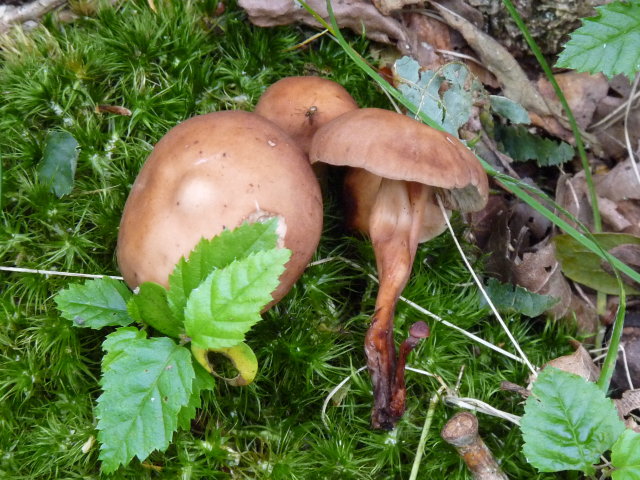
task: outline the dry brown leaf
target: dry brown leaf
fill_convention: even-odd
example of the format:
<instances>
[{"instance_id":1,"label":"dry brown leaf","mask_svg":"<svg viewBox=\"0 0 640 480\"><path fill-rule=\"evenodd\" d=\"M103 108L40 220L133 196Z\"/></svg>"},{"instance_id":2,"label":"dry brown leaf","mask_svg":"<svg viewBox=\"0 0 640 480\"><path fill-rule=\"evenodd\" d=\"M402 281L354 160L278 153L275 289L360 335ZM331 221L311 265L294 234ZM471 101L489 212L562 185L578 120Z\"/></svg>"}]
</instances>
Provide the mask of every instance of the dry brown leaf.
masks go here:
<instances>
[{"instance_id":1,"label":"dry brown leaf","mask_svg":"<svg viewBox=\"0 0 640 480\"><path fill-rule=\"evenodd\" d=\"M588 226L593 225L593 219L592 210L589 201L588 191L584 172L582 171L573 176L566 174L561 175L558 180L556 186L556 203L579 221ZM558 215L575 228L577 224L573 219L559 212Z\"/></svg>"},{"instance_id":2,"label":"dry brown leaf","mask_svg":"<svg viewBox=\"0 0 640 480\"><path fill-rule=\"evenodd\" d=\"M407 33L404 27L394 18L381 14L372 3L365 0L346 0L332 3L335 18L339 26L349 28L359 34L365 32L368 37L375 41L396 44L399 50L404 54L411 54L411 47ZM319 23L297 2L286 0L239 0L239 5L246 10L252 23L262 27L266 27L289 24L299 22L316 27L320 27ZM325 0L307 0L307 5L325 19L329 18Z\"/></svg>"},{"instance_id":3,"label":"dry brown leaf","mask_svg":"<svg viewBox=\"0 0 640 480\"><path fill-rule=\"evenodd\" d=\"M623 117L625 105L627 98L623 98L616 96L607 96L600 101L594 116L594 121L601 120L618 110L619 114L613 122L608 122L595 128L593 132L609 158L626 158L628 154L624 140L624 126ZM628 123L628 128L631 144L635 147L640 141L640 107L637 106L630 111Z\"/></svg>"},{"instance_id":4,"label":"dry brown leaf","mask_svg":"<svg viewBox=\"0 0 640 480\"><path fill-rule=\"evenodd\" d=\"M549 295L559 299L558 303L547 312L557 319L564 317L568 312L571 301L572 293L569 284L562 274L560 267L555 255L555 247L551 241L545 244L541 244L536 252L523 254L522 260L516 263L513 268L513 274L516 283L530 291L543 295Z\"/></svg>"},{"instance_id":5,"label":"dry brown leaf","mask_svg":"<svg viewBox=\"0 0 640 480\"><path fill-rule=\"evenodd\" d=\"M640 201L626 200L622 201L617 201L617 209L631 224L631 226L623 230L622 233L628 233L633 235L640 236Z\"/></svg>"},{"instance_id":6,"label":"dry brown leaf","mask_svg":"<svg viewBox=\"0 0 640 480\"><path fill-rule=\"evenodd\" d=\"M406 5L419 4L423 4L425 0L372 0L377 9L384 15L388 15L392 12L402 9Z\"/></svg>"},{"instance_id":7,"label":"dry brown leaf","mask_svg":"<svg viewBox=\"0 0 640 480\"><path fill-rule=\"evenodd\" d=\"M632 410L640 409L640 389L634 389L625 391L620 399L615 399L614 402L616 406L621 417L625 417L630 414Z\"/></svg>"},{"instance_id":8,"label":"dry brown leaf","mask_svg":"<svg viewBox=\"0 0 640 480\"><path fill-rule=\"evenodd\" d=\"M588 351L580 344L574 353L556 358L546 363L543 368L549 366L557 368L564 371L578 375L588 381L593 382L597 381L600 374L600 370L595 364Z\"/></svg>"},{"instance_id":9,"label":"dry brown leaf","mask_svg":"<svg viewBox=\"0 0 640 480\"><path fill-rule=\"evenodd\" d=\"M631 199L640 200L640 185L634 174L630 159L619 163L611 170L607 173L603 175L597 175L594 179L598 195L614 201Z\"/></svg>"},{"instance_id":10,"label":"dry brown leaf","mask_svg":"<svg viewBox=\"0 0 640 480\"><path fill-rule=\"evenodd\" d=\"M603 74L592 75L587 73L572 72L558 74L554 76L562 91L574 115L579 126L584 129L590 125L597 106L602 99L607 96L609 85ZM551 83L545 78L538 79L538 88L542 95L557 102L557 97Z\"/></svg>"}]
</instances>

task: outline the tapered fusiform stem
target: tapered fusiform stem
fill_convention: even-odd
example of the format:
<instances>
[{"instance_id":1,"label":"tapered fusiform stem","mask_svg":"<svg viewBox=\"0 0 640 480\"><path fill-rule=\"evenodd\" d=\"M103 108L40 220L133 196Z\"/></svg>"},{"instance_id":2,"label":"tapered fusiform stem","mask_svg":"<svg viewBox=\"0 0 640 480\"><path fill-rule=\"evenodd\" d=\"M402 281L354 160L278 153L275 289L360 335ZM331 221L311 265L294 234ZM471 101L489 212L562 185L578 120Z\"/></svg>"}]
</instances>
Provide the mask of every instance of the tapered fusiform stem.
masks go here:
<instances>
[{"instance_id":1,"label":"tapered fusiform stem","mask_svg":"<svg viewBox=\"0 0 640 480\"><path fill-rule=\"evenodd\" d=\"M479 434L477 417L468 412L462 412L453 416L445 425L441 432L441 436L444 440L455 448L473 475L474 480L507 480L508 478L503 472L491 452L482 439Z\"/></svg>"},{"instance_id":2,"label":"tapered fusiform stem","mask_svg":"<svg viewBox=\"0 0 640 480\"><path fill-rule=\"evenodd\" d=\"M392 411L391 404L394 391L397 387L395 382L396 366L396 356L393 338L393 325L395 309L398 299L408 280L417 248L428 192L427 186L415 183L388 179L382 179L371 213L369 230L376 258L379 282L379 289L371 325L365 339L365 350L367 357L367 363L373 384L374 404L372 414L372 427L382 429L392 429L402 412Z\"/></svg>"}]
</instances>

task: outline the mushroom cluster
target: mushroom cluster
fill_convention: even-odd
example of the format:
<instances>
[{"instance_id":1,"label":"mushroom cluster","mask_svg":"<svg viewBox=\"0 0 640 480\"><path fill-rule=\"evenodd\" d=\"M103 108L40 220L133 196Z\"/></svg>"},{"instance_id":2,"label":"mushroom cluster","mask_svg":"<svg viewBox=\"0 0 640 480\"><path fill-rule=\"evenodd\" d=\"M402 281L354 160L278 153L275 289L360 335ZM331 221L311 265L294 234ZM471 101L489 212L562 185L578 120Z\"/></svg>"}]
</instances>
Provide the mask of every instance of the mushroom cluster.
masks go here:
<instances>
[{"instance_id":1,"label":"mushroom cluster","mask_svg":"<svg viewBox=\"0 0 640 480\"><path fill-rule=\"evenodd\" d=\"M446 223L436 199L439 194L449 216L451 211L470 212L483 209L488 199L488 179L480 163L468 148L452 135L429 127L407 116L384 110L369 108L360 109L344 88L332 81L315 77L292 77L281 80L267 89L256 106L256 112L274 121L292 136L309 156L312 165L326 164L349 167L345 180L346 214L348 225L370 236L375 253L379 280L379 287L374 314L365 339L365 352L374 390L374 403L371 423L374 428L391 429L404 412L406 391L404 381L404 372L407 354L429 333L427 325L420 321L413 325L397 356L393 336L393 319L398 299L409 278L418 245L445 231Z\"/></svg>"},{"instance_id":2,"label":"mushroom cluster","mask_svg":"<svg viewBox=\"0 0 640 480\"><path fill-rule=\"evenodd\" d=\"M246 221L258 221L276 216L280 218L281 240L293 253L274 295L272 304L281 299L301 275L318 245L322 226L322 203L320 187L311 167L323 164L349 167L345 180L348 225L370 236L377 262L379 288L372 320L365 339L365 352L375 394L371 423L374 428L392 429L405 410L404 372L407 355L430 331L423 321L413 325L397 356L392 331L397 301L408 280L418 245L442 233L447 225L436 200L439 195L449 214L454 209L464 212L480 210L487 203L488 179L477 158L456 138L398 113L372 108L360 108L346 90L335 82L317 77L289 77L270 86L259 100L255 112L219 112L195 117L176 126L159 141L137 177L125 207L118 239L117 259L123 276L132 289L146 280L166 285L174 265L204 237L209 238Z\"/></svg>"}]
</instances>

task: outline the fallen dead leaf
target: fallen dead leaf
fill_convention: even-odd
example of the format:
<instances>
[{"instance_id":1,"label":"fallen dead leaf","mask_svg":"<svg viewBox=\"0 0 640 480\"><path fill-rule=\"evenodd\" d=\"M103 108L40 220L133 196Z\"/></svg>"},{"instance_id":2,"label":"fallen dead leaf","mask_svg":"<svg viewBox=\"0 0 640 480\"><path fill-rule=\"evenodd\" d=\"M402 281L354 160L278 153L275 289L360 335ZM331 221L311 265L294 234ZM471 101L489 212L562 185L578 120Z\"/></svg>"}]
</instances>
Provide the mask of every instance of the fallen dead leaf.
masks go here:
<instances>
[{"instance_id":1,"label":"fallen dead leaf","mask_svg":"<svg viewBox=\"0 0 640 480\"><path fill-rule=\"evenodd\" d=\"M625 417L630 414L633 410L640 409L640 389L634 389L625 391L620 399L615 399L614 402L616 406L621 417Z\"/></svg>"},{"instance_id":2,"label":"fallen dead leaf","mask_svg":"<svg viewBox=\"0 0 640 480\"><path fill-rule=\"evenodd\" d=\"M597 381L600 374L600 370L595 364L588 351L581 345L578 346L574 353L556 358L546 363L542 368L549 366L557 368L564 371L578 375L588 381L593 382Z\"/></svg>"},{"instance_id":3,"label":"fallen dead leaf","mask_svg":"<svg viewBox=\"0 0 640 480\"><path fill-rule=\"evenodd\" d=\"M552 242L547 242L538 246L537 251L530 253L524 253L521 260L516 262L513 268L515 283L535 293L547 295L560 299L558 303L547 312L557 319L564 317L569 310L572 293L569 284L563 275L559 264L555 256L555 248Z\"/></svg>"},{"instance_id":4,"label":"fallen dead leaf","mask_svg":"<svg viewBox=\"0 0 640 480\"><path fill-rule=\"evenodd\" d=\"M406 5L418 4L422 4L424 2L421 0L373 0L375 7L384 15L388 15L392 12L402 9Z\"/></svg>"},{"instance_id":5,"label":"fallen dead leaf","mask_svg":"<svg viewBox=\"0 0 640 480\"><path fill-rule=\"evenodd\" d=\"M554 77L561 89L574 115L579 126L584 129L588 127L591 123L598 104L602 99L606 97L609 89L609 84L603 74L592 75L587 73L581 73L572 71L555 75ZM538 88L542 95L557 102L557 97L551 83L545 78L538 79Z\"/></svg>"},{"instance_id":6,"label":"fallen dead leaf","mask_svg":"<svg viewBox=\"0 0 640 480\"><path fill-rule=\"evenodd\" d=\"M368 37L375 41L396 44L401 53L409 55L413 53L406 30L395 18L383 15L373 4L365 0L351 0L332 3L335 18L339 26L348 28L360 35L364 31ZM317 27L321 27L313 16L306 11L300 3L288 0L272 0L268 2L261 0L239 0L239 5L246 10L251 22L261 27L284 25L298 22ZM306 4L327 21L329 17L325 0L307 0Z\"/></svg>"}]
</instances>

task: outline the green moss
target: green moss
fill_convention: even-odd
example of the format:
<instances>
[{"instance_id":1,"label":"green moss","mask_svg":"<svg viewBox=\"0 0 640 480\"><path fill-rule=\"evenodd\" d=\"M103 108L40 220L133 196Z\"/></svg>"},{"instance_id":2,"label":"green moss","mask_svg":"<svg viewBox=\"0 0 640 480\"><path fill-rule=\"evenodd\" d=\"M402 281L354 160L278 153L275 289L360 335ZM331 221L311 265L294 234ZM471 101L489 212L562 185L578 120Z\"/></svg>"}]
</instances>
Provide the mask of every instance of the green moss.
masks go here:
<instances>
[{"instance_id":1,"label":"green moss","mask_svg":"<svg viewBox=\"0 0 640 480\"><path fill-rule=\"evenodd\" d=\"M139 0L100 9L95 18L84 18L72 24L58 24L51 17L40 30L5 41L0 70L0 156L2 163L0 250L3 265L93 273L118 274L113 255L120 216L129 188L154 143L170 128L185 118L210 111L251 107L268 85L285 76L318 71L342 83L363 106L387 106L386 99L328 37L306 48L291 49L310 34L301 28L258 29L247 23L242 12L230 5L222 17L213 17L215 1L157 2L158 14L151 12L146 1ZM327 200L325 232L317 258L345 257L358 266L337 259L310 267L292 293L257 325L248 338L262 366L256 383L240 390L221 384L205 395L204 405L190 432L178 432L169 450L119 470L112 478L133 479L181 478L348 479L408 478L429 399L438 385L433 379L410 373L408 411L395 433L382 433L369 430L371 395L367 373L356 374L328 407L326 428L321 419L322 402L335 385L364 364L363 339L375 301L376 285L365 273L376 273L370 244L342 231L339 202ZM0 477L26 480L100 478L97 447L88 448L96 432L92 406L97 394L103 333L75 329L57 314L51 297L73 279L0 272ZM476 290L447 234L420 248L414 274L404 295L464 328L508 349L508 340L495 321L478 308ZM498 390L499 380L526 382L526 368L469 341L466 337L431 321L432 334L411 357L411 364L438 374L453 386L463 365L461 395L479 398L507 411L522 412L516 397ZM58 199L35 179L47 132L64 129L80 142L80 154L73 193ZM480 421L488 442L513 478L538 478L520 453L520 434L502 421L482 416ZM440 441L437 430L455 409L439 405L419 478L470 478L456 454ZM508 323L536 364L562 352L567 331L556 325L545 327L514 317ZM420 314L405 304L399 304L395 336L400 340ZM131 110L131 117L96 112L96 105L121 105ZM367 41L359 37L351 39L357 50L366 53Z\"/></svg>"}]
</instances>

